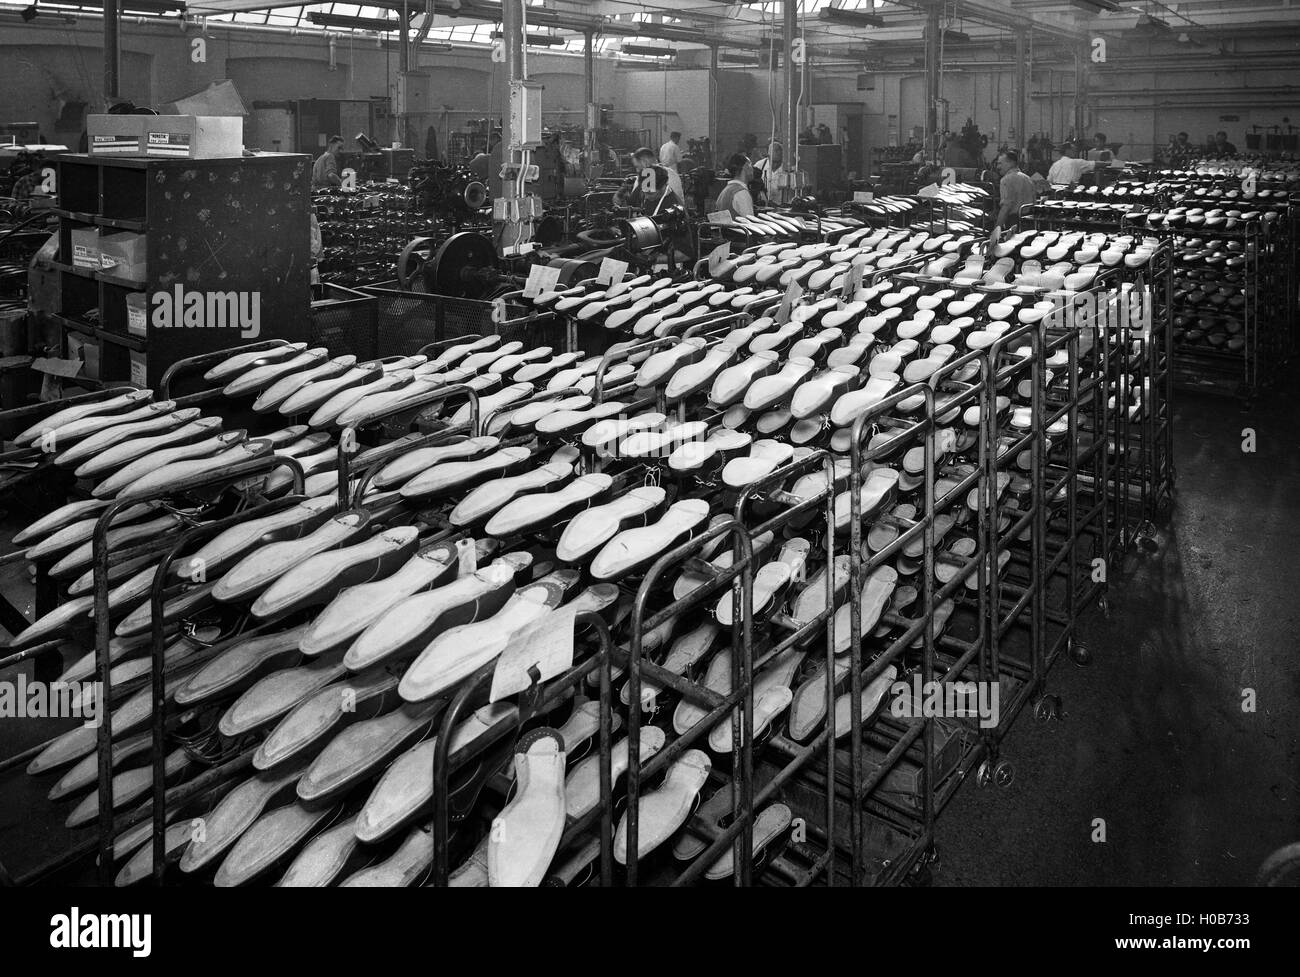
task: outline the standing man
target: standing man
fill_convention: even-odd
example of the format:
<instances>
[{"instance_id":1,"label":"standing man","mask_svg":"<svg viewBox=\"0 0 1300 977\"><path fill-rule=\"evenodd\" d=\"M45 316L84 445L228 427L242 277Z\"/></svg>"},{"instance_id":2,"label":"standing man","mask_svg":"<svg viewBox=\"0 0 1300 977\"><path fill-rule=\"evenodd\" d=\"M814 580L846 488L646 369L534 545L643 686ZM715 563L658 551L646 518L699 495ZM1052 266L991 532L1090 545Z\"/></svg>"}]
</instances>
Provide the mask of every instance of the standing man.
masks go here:
<instances>
[{"instance_id":1,"label":"standing man","mask_svg":"<svg viewBox=\"0 0 1300 977\"><path fill-rule=\"evenodd\" d=\"M683 155L680 145L682 134L676 130L669 134L669 139L660 147L658 160L661 165L676 173Z\"/></svg>"},{"instance_id":2,"label":"standing man","mask_svg":"<svg viewBox=\"0 0 1300 977\"><path fill-rule=\"evenodd\" d=\"M1008 149L999 154L996 167L1001 175L1000 186L1000 195L1001 201L996 222L1004 231L1016 226L1019 220L1021 206L1035 202L1036 191L1032 180L1019 169L1019 154L1014 150Z\"/></svg>"},{"instance_id":3,"label":"standing man","mask_svg":"<svg viewBox=\"0 0 1300 977\"><path fill-rule=\"evenodd\" d=\"M1231 156L1236 154L1237 150L1234 144L1230 143L1227 139L1226 131L1217 131L1215 138L1215 142L1213 148L1213 152L1221 156Z\"/></svg>"},{"instance_id":4,"label":"standing man","mask_svg":"<svg viewBox=\"0 0 1300 977\"><path fill-rule=\"evenodd\" d=\"M754 176L762 181L765 198L769 199L773 198L774 182L774 174L781 169L783 161L783 148L781 142L773 141L769 145L767 155L759 160L752 167Z\"/></svg>"},{"instance_id":5,"label":"standing man","mask_svg":"<svg viewBox=\"0 0 1300 977\"><path fill-rule=\"evenodd\" d=\"M1047 182L1051 185L1062 185L1071 186L1078 183L1083 174L1095 168L1093 162L1075 157L1075 147L1070 143L1062 143L1053 148L1054 160L1047 175Z\"/></svg>"},{"instance_id":6,"label":"standing man","mask_svg":"<svg viewBox=\"0 0 1300 977\"><path fill-rule=\"evenodd\" d=\"M326 151L317 158L313 166L312 175L312 188L340 186L342 181L339 175L337 158L342 149L344 141L340 135L331 135L328 141Z\"/></svg>"}]
</instances>

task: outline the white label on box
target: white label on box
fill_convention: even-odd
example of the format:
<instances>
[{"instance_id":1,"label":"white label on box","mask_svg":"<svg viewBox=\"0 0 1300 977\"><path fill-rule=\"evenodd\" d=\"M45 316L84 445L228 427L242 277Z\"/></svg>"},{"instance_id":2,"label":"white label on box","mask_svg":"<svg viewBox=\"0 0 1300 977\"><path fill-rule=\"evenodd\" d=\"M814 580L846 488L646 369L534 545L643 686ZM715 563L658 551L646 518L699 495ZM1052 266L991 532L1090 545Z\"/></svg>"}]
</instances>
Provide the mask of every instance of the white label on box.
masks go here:
<instances>
[{"instance_id":1,"label":"white label on box","mask_svg":"<svg viewBox=\"0 0 1300 977\"><path fill-rule=\"evenodd\" d=\"M874 193L871 191L855 191L853 195L853 202L858 203L864 203L874 201Z\"/></svg>"},{"instance_id":2,"label":"white label on box","mask_svg":"<svg viewBox=\"0 0 1300 977\"><path fill-rule=\"evenodd\" d=\"M132 354L130 365L130 379L131 383L143 388L147 387L147 363L140 357Z\"/></svg>"},{"instance_id":3,"label":"white label on box","mask_svg":"<svg viewBox=\"0 0 1300 977\"><path fill-rule=\"evenodd\" d=\"M149 131L147 135L146 153L149 155L162 156L188 157L190 152L191 134L181 132L155 132Z\"/></svg>"},{"instance_id":4,"label":"white label on box","mask_svg":"<svg viewBox=\"0 0 1300 977\"><path fill-rule=\"evenodd\" d=\"M137 136L130 134L96 134L90 140L90 153L94 155L136 153L139 149L139 140Z\"/></svg>"},{"instance_id":5,"label":"white label on box","mask_svg":"<svg viewBox=\"0 0 1300 977\"><path fill-rule=\"evenodd\" d=\"M553 290L558 283L560 272L560 268L537 264L531 267L522 295L527 298L533 298L540 294Z\"/></svg>"},{"instance_id":6,"label":"white label on box","mask_svg":"<svg viewBox=\"0 0 1300 977\"><path fill-rule=\"evenodd\" d=\"M712 225L731 225L735 223L732 213L728 210L710 212L707 216L707 222Z\"/></svg>"}]
</instances>

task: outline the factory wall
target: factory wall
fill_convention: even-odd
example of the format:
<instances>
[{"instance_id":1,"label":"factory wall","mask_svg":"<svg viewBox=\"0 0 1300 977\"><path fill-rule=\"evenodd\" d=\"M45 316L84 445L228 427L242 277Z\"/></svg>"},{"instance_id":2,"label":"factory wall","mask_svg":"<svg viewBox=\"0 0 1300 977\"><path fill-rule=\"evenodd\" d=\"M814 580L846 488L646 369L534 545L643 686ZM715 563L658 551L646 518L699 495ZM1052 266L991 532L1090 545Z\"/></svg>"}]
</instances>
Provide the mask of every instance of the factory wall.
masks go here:
<instances>
[{"instance_id":1,"label":"factory wall","mask_svg":"<svg viewBox=\"0 0 1300 977\"><path fill-rule=\"evenodd\" d=\"M209 25L206 35L127 17L123 23L121 96L134 102L159 108L226 78L234 82L251 111L253 101L283 101L304 98L364 100L391 97L398 79L397 51L370 38L339 37L332 52L324 34L268 33ZM65 105L85 103L89 112L103 111L102 21L92 17L65 24L61 18L41 16L30 23L7 21L0 37L0 122L36 121L47 138L75 145L84 127L79 112L71 112L65 125L58 121ZM506 88L505 69L478 50L432 51L419 51L416 67L430 71L430 111L414 121L416 132L434 124L441 131L462 127L468 119L500 114ZM560 118L582 123L585 97L581 57L534 53L529 54L530 75L545 85L544 103L547 123ZM611 61L596 60L596 95L613 90L614 66ZM204 36L207 61L192 60L192 40ZM377 133L376 138L386 142L389 133Z\"/></svg>"}]
</instances>

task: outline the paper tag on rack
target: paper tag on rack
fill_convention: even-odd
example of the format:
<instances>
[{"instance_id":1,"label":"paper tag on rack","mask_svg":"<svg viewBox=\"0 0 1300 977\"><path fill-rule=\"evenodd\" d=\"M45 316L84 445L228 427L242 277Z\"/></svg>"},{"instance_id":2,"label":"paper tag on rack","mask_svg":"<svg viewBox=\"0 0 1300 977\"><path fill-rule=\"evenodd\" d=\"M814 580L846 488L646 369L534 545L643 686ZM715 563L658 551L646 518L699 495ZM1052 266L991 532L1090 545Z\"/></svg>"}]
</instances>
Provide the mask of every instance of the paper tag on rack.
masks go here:
<instances>
[{"instance_id":1,"label":"paper tag on rack","mask_svg":"<svg viewBox=\"0 0 1300 977\"><path fill-rule=\"evenodd\" d=\"M853 196L853 203L863 203L872 202L874 199L874 193L871 191L854 191Z\"/></svg>"},{"instance_id":2,"label":"paper tag on rack","mask_svg":"<svg viewBox=\"0 0 1300 977\"><path fill-rule=\"evenodd\" d=\"M456 545L458 565L458 576L465 576L475 573L477 569L477 554L474 540L469 538L456 540Z\"/></svg>"},{"instance_id":3,"label":"paper tag on rack","mask_svg":"<svg viewBox=\"0 0 1300 977\"><path fill-rule=\"evenodd\" d=\"M542 293L554 290L559 280L560 268L536 264L530 268L523 292L524 297L533 298Z\"/></svg>"},{"instance_id":4,"label":"paper tag on rack","mask_svg":"<svg viewBox=\"0 0 1300 977\"><path fill-rule=\"evenodd\" d=\"M597 277L597 281L606 285L616 287L621 285L624 276L628 268L628 262L607 257L602 259ZM613 287L608 291L613 293Z\"/></svg>"},{"instance_id":5,"label":"paper tag on rack","mask_svg":"<svg viewBox=\"0 0 1300 977\"><path fill-rule=\"evenodd\" d=\"M803 287L796 281L792 281L787 288L775 321L778 326L786 324L789 320L794 305L803 294Z\"/></svg>"},{"instance_id":6,"label":"paper tag on rack","mask_svg":"<svg viewBox=\"0 0 1300 977\"><path fill-rule=\"evenodd\" d=\"M707 213L707 223L711 225L716 225L720 226L731 225L735 223L732 213L728 210Z\"/></svg>"},{"instance_id":7,"label":"paper tag on rack","mask_svg":"<svg viewBox=\"0 0 1300 977\"><path fill-rule=\"evenodd\" d=\"M577 608L571 604L545 615L531 625L511 636L495 668L489 702L496 702L508 696L527 690L532 683L528 670L535 667L539 674L539 681L546 681L561 674L572 666L574 657Z\"/></svg>"},{"instance_id":8,"label":"paper tag on rack","mask_svg":"<svg viewBox=\"0 0 1300 977\"><path fill-rule=\"evenodd\" d=\"M708 256L708 270L711 275L716 273L719 267L730 255L730 242L724 242L713 249Z\"/></svg>"},{"instance_id":9,"label":"paper tag on rack","mask_svg":"<svg viewBox=\"0 0 1300 977\"><path fill-rule=\"evenodd\" d=\"M507 318L507 310L504 298L499 297L492 300L490 318L491 322L498 325L504 323Z\"/></svg>"},{"instance_id":10,"label":"paper tag on rack","mask_svg":"<svg viewBox=\"0 0 1300 977\"><path fill-rule=\"evenodd\" d=\"M855 263L850 268L845 274L841 294L844 301L851 301L863 283L864 265Z\"/></svg>"}]
</instances>

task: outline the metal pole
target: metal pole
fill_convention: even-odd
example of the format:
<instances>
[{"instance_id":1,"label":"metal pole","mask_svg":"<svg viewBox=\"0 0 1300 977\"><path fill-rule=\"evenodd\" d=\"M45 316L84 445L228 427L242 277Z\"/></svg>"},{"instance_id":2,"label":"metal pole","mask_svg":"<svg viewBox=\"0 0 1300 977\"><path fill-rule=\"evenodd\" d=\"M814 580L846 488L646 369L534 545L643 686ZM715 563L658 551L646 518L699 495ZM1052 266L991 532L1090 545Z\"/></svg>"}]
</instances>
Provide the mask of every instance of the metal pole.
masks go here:
<instances>
[{"instance_id":1,"label":"metal pole","mask_svg":"<svg viewBox=\"0 0 1300 977\"><path fill-rule=\"evenodd\" d=\"M796 74L800 67L794 64L792 56L793 44L798 32L798 0L785 0L783 5L784 25L784 43L783 52L786 107L787 107L785 149L783 157L783 169L791 174L795 174L795 157L799 130L798 125L798 107L796 101ZM781 196L782 203L788 201L788 195L784 191Z\"/></svg>"},{"instance_id":2,"label":"metal pole","mask_svg":"<svg viewBox=\"0 0 1300 977\"><path fill-rule=\"evenodd\" d=\"M120 6L118 0L104 0L103 7L104 49L104 94L109 107L119 99L121 53L120 48Z\"/></svg>"},{"instance_id":3,"label":"metal pole","mask_svg":"<svg viewBox=\"0 0 1300 977\"><path fill-rule=\"evenodd\" d=\"M1023 151L1027 144L1027 104L1029 77L1030 72L1027 31L1017 31L1016 36L1016 99L1014 109L1014 115L1016 131L1016 146Z\"/></svg>"},{"instance_id":4,"label":"metal pole","mask_svg":"<svg viewBox=\"0 0 1300 977\"><path fill-rule=\"evenodd\" d=\"M408 34L410 18L407 0L402 0L400 11L400 20L398 40L399 48L399 89L402 93L397 121L398 131L398 138L403 146L410 146L409 131L410 113L409 115L410 84L409 73L411 69L409 39Z\"/></svg>"},{"instance_id":5,"label":"metal pole","mask_svg":"<svg viewBox=\"0 0 1300 977\"><path fill-rule=\"evenodd\" d=\"M708 135L712 155L715 159L719 156L718 137L719 103L719 47L716 43L710 46L709 124ZM715 160L709 159L706 164L711 166ZM698 160L697 165L702 163Z\"/></svg>"},{"instance_id":6,"label":"metal pole","mask_svg":"<svg viewBox=\"0 0 1300 977\"><path fill-rule=\"evenodd\" d=\"M923 148L927 158L933 161L937 152L938 108L938 101L941 96L940 87L940 38L941 34L940 9L937 4L932 4L928 11L928 16L925 34L925 111Z\"/></svg>"},{"instance_id":7,"label":"metal pole","mask_svg":"<svg viewBox=\"0 0 1300 977\"><path fill-rule=\"evenodd\" d=\"M1087 65L1090 54L1090 48L1082 46L1075 53L1074 133L1076 139L1083 141L1085 123L1084 118L1087 83Z\"/></svg>"},{"instance_id":8,"label":"metal pole","mask_svg":"<svg viewBox=\"0 0 1300 977\"><path fill-rule=\"evenodd\" d=\"M594 94L595 73L594 50L594 32L589 30L584 33L584 65L586 118L585 133L585 149L589 167L596 162L593 157L597 142L596 131L598 127L599 117Z\"/></svg>"}]
</instances>

